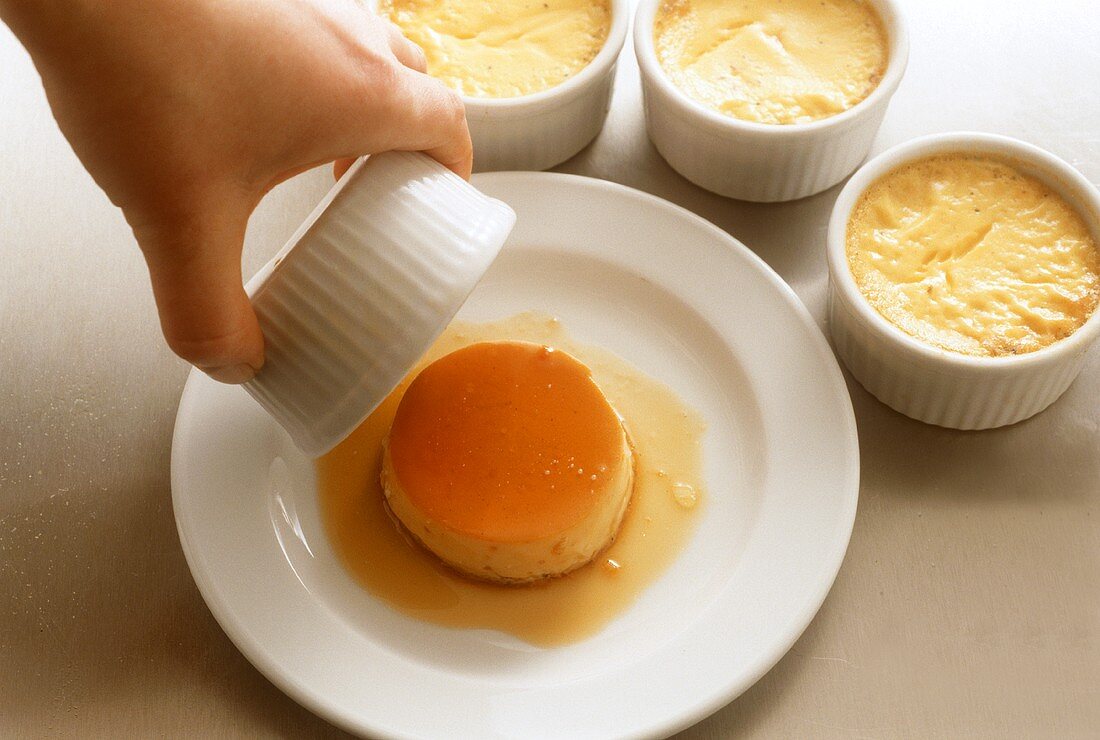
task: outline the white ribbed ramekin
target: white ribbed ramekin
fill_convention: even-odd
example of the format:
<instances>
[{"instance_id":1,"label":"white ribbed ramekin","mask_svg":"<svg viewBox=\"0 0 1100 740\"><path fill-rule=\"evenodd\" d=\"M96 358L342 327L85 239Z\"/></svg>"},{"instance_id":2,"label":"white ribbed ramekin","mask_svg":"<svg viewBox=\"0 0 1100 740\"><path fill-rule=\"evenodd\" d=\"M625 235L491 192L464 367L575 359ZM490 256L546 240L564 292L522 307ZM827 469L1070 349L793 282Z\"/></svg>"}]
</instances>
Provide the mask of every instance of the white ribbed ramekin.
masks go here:
<instances>
[{"instance_id":1,"label":"white ribbed ramekin","mask_svg":"<svg viewBox=\"0 0 1100 740\"><path fill-rule=\"evenodd\" d=\"M880 401L907 416L930 424L959 429L986 429L1019 422L1047 408L1070 386L1085 360L1086 352L1100 334L1100 312L1094 313L1075 333L1033 353L1000 357L976 357L939 349L907 334L879 314L861 294L852 275L846 253L846 233L851 211L867 188L885 174L910 161L945 153L984 154L1009 162L1022 171L1041 179L1077 209L1100 244L1100 191L1066 162L1032 145L1006 137L979 133L946 133L919 138L893 148L873 159L851 178L836 201L827 232L827 253L829 269L828 322L836 352L857 380Z\"/></svg>"},{"instance_id":2,"label":"white ribbed ramekin","mask_svg":"<svg viewBox=\"0 0 1100 740\"><path fill-rule=\"evenodd\" d=\"M462 96L474 150L474 170L478 172L509 170L544 170L563 162L581 151L599 134L608 113L616 66L629 26L630 0L611 0L611 23L608 36L596 57L578 73L552 88L523 96L500 98Z\"/></svg>"},{"instance_id":3,"label":"white ribbed ramekin","mask_svg":"<svg viewBox=\"0 0 1100 740\"><path fill-rule=\"evenodd\" d=\"M265 337L265 365L244 388L285 428L299 448L313 457L325 453L355 429L393 389L448 324L500 250L516 219L507 205L481 194L464 180L421 153L391 152L356 161L278 254L246 286Z\"/></svg>"},{"instance_id":4,"label":"white ribbed ramekin","mask_svg":"<svg viewBox=\"0 0 1100 740\"><path fill-rule=\"evenodd\" d=\"M787 201L812 195L835 185L851 173L867 155L891 99L902 78L908 59L907 31L896 0L868 0L882 19L889 43L887 67L882 80L869 96L848 110L831 117L803 124L779 125L745 121L718 113L689 97L666 76L656 55L653 33L656 15L663 0L641 0L634 25L634 45L640 68L648 135L660 154L682 176L701 187L726 197L759 202Z\"/></svg>"}]
</instances>

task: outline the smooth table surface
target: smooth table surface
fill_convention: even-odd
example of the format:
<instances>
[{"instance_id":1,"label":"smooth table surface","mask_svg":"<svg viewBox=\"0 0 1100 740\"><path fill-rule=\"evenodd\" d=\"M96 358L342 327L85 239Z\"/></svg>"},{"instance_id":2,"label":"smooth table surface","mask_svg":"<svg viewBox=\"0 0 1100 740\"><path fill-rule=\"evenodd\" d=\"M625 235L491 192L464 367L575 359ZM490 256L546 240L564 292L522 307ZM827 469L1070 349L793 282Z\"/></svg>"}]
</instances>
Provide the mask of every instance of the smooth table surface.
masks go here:
<instances>
[{"instance_id":1,"label":"smooth table surface","mask_svg":"<svg viewBox=\"0 0 1100 740\"><path fill-rule=\"evenodd\" d=\"M175 410L187 369L162 344L142 260L124 221L82 169L53 122L32 64L9 33L0 26L0 467L0 736L341 736L339 732L283 696L239 655L210 615L191 580L176 534L170 501L169 450ZM885 408L849 379L859 427L862 461L861 502L848 557L822 610L790 653L744 696L688 732L684 738L767 737L1095 736L1100 724L1100 353L1094 348L1080 378L1054 407L1029 422L990 432L957 432L921 425ZM877 151L919 134L967 128L1013 135L1050 149L1100 183L1100 12L1090 0L1048 3L924 0L905 4L911 23L912 60L874 147ZM628 41L607 126L595 144L558 169L621 182L669 199L720 225L757 252L787 280L823 325L826 280L823 232L838 189L789 205L751 205L719 198L688 184L666 165L645 138L636 67ZM265 200L249 224L244 273L251 274L279 247L332 183L327 169L318 169L280 187Z\"/></svg>"}]
</instances>

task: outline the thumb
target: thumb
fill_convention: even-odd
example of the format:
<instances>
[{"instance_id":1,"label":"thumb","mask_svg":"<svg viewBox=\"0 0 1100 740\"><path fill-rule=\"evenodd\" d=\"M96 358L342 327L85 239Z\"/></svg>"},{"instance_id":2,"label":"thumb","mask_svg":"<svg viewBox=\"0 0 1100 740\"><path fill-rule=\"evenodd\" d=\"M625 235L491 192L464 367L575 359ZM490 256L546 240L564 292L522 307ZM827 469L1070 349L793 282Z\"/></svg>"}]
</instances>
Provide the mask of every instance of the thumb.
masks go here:
<instances>
[{"instance_id":1,"label":"thumb","mask_svg":"<svg viewBox=\"0 0 1100 740\"><path fill-rule=\"evenodd\" d=\"M162 330L169 347L179 356L223 383L242 383L252 378L264 363L264 341L256 316L242 285L240 259L247 217L233 218L195 219L191 224L154 235L138 235L148 266Z\"/></svg>"}]
</instances>

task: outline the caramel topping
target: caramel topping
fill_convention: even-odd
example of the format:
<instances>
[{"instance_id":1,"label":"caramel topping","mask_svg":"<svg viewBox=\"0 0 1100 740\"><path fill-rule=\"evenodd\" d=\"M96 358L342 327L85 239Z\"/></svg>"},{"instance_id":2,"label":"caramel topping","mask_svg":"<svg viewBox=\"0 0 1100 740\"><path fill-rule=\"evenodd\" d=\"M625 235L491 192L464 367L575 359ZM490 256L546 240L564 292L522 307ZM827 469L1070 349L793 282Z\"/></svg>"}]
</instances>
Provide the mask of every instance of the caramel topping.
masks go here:
<instances>
[{"instance_id":1,"label":"caramel topping","mask_svg":"<svg viewBox=\"0 0 1100 740\"><path fill-rule=\"evenodd\" d=\"M608 474L621 463L625 442L623 424L591 377L588 367L564 352L526 342L485 342L469 346L444 357L425 368L410 385L399 406L390 435L389 450L397 478L411 501L428 519L470 536L501 542L521 542L549 536L573 526L591 510Z\"/></svg>"}]
</instances>

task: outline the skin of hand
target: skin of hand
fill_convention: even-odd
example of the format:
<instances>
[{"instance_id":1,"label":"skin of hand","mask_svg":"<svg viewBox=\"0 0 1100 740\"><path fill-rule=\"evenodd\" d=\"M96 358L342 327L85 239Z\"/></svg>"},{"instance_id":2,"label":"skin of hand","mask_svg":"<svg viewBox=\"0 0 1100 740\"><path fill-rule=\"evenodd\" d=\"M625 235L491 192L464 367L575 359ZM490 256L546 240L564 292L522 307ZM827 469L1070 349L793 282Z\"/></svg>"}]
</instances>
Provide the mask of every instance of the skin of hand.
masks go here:
<instances>
[{"instance_id":1,"label":"skin of hand","mask_svg":"<svg viewBox=\"0 0 1100 740\"><path fill-rule=\"evenodd\" d=\"M164 337L174 352L222 382L244 383L263 365L263 336L242 285L241 254L247 220L264 194L277 184L318 164L335 161L339 176L356 156L397 149L423 151L465 178L470 175L472 150L460 96L425 74L424 54L391 25L353 0L0 0L0 15L27 48L41 76L55 118L83 165L127 218L147 262Z\"/></svg>"}]
</instances>

